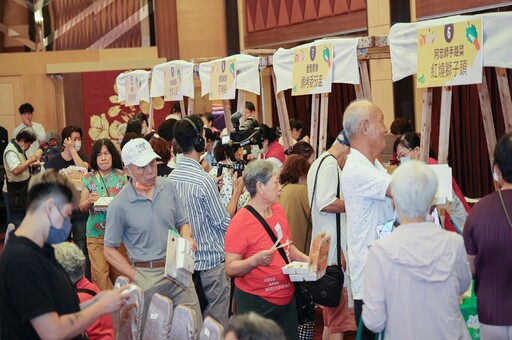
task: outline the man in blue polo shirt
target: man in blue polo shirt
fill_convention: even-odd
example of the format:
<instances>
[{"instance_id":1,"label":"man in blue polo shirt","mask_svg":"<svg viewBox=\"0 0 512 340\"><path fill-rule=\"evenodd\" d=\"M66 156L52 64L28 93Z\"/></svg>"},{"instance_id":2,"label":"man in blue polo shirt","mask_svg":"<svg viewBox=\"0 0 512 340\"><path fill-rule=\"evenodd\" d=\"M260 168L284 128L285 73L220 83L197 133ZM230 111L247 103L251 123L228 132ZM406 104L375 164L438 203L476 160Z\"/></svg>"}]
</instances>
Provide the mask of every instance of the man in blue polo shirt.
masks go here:
<instances>
[{"instance_id":1,"label":"man in blue polo shirt","mask_svg":"<svg viewBox=\"0 0 512 340\"><path fill-rule=\"evenodd\" d=\"M174 185L166 178L157 177L157 170L156 159L160 157L153 151L149 143L145 139L137 138L128 142L122 150L122 159L125 165L125 170L130 177L130 182L115 198L108 207L104 245L104 251L107 261L143 289L144 293L144 315L146 315L151 298L155 292L171 298L175 306L182 304L191 307L195 312L198 330L201 326L202 318L197 297L193 284L187 290L164 277L167 238L169 229L174 229L179 232L182 237L189 239L194 250L197 246L192 237L192 230L188 222L188 216ZM121 255L117 249L123 241L133 266Z\"/></svg>"}]
</instances>

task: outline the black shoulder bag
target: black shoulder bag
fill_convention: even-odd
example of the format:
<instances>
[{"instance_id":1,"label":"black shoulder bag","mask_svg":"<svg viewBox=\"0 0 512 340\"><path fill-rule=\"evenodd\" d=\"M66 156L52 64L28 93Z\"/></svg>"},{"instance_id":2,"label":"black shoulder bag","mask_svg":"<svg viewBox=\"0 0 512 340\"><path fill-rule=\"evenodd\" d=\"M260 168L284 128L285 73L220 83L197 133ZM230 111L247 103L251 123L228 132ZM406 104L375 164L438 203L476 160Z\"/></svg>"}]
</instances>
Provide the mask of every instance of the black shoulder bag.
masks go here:
<instances>
[{"instance_id":1,"label":"black shoulder bag","mask_svg":"<svg viewBox=\"0 0 512 340\"><path fill-rule=\"evenodd\" d=\"M337 265L328 266L325 275L317 281L308 283L310 291L313 297L314 302L323 306L332 307L338 306L340 302L344 280L344 274L341 265L341 227L340 214L336 213L336 239ZM333 155L328 155L322 159L317 170L315 177L312 196L310 206L310 214L311 214L313 203L315 196L318 173L323 162L326 158ZM337 181L337 198L340 199L340 188L339 175ZM308 222L308 227L307 234L309 234L312 225Z\"/></svg>"},{"instance_id":2,"label":"black shoulder bag","mask_svg":"<svg viewBox=\"0 0 512 340\"><path fill-rule=\"evenodd\" d=\"M302 283L294 282L295 288L294 294L296 301L296 306L298 317L298 321L299 325L301 325L314 320L315 316L314 302L307 288L307 286ZM251 206L247 205L245 208L256 217L265 229L274 244L277 242L277 238L272 231L270 227L263 217ZM278 250L284 261L287 265L289 262L285 252L283 248L279 248Z\"/></svg>"}]
</instances>

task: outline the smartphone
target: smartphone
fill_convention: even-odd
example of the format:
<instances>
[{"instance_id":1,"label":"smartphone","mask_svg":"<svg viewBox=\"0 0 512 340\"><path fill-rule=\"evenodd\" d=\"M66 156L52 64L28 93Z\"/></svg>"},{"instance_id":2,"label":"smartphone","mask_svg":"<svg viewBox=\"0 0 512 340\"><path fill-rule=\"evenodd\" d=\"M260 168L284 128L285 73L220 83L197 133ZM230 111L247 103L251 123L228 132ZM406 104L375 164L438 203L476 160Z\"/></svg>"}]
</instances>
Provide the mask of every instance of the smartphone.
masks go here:
<instances>
[{"instance_id":1,"label":"smartphone","mask_svg":"<svg viewBox=\"0 0 512 340\"><path fill-rule=\"evenodd\" d=\"M377 238L380 239L388 235L394 230L396 220L397 219L393 218L392 219L384 223L380 224L376 226Z\"/></svg>"}]
</instances>

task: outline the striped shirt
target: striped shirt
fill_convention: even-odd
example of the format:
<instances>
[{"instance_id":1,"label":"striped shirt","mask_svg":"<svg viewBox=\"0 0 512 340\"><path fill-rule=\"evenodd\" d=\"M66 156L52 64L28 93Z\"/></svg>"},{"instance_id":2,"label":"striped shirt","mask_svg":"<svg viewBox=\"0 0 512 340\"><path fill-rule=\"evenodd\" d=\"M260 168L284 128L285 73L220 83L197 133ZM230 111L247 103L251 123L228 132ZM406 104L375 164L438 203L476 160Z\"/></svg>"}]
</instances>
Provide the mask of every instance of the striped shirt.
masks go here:
<instances>
[{"instance_id":1,"label":"striped shirt","mask_svg":"<svg viewBox=\"0 0 512 340\"><path fill-rule=\"evenodd\" d=\"M217 266L224 261L224 241L227 228L230 222L230 216L220 199L217 186L212 178L205 172L197 161L187 157L183 157L175 169L169 176L180 195L183 203L188 213L191 227L193 231L193 235L198 245L196 253L195 266L195 270L201 271L210 269Z\"/></svg>"}]
</instances>

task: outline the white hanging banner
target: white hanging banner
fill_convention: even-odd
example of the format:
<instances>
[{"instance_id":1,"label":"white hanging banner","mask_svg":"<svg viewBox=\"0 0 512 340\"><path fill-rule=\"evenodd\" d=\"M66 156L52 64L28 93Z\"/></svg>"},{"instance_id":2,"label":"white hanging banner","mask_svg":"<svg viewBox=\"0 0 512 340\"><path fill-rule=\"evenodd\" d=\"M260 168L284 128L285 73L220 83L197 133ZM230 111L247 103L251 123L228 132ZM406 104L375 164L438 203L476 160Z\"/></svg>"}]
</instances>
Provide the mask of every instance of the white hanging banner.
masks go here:
<instances>
[{"instance_id":1,"label":"white hanging banner","mask_svg":"<svg viewBox=\"0 0 512 340\"><path fill-rule=\"evenodd\" d=\"M186 61L176 60L154 66L152 72L152 78L150 96L153 97L162 97L163 95L165 101L178 101L183 99L183 96L194 98L194 87L193 72L194 64Z\"/></svg>"},{"instance_id":2,"label":"white hanging banner","mask_svg":"<svg viewBox=\"0 0 512 340\"><path fill-rule=\"evenodd\" d=\"M239 54L228 57L219 59L209 62L201 63L199 66L199 74L201 82L201 96L203 96L210 93L211 89L211 79L212 63L227 61L234 59L236 60L236 89L243 90L260 95L261 90L259 72L259 57L256 57L242 54Z\"/></svg>"},{"instance_id":3,"label":"white hanging banner","mask_svg":"<svg viewBox=\"0 0 512 340\"><path fill-rule=\"evenodd\" d=\"M512 22L512 12L502 12L500 13L489 13L477 15L454 16L445 18L424 21L413 23L401 23L393 25L390 30L388 38L392 67L392 80L397 81L406 77L417 73L418 65L418 42L417 33L419 29L448 24L461 21L466 22L476 19L482 18L484 23L482 37L478 39L482 47L485 43L485 48L483 48L483 67L490 67L512 68L512 35L506 27Z\"/></svg>"},{"instance_id":4,"label":"white hanging banner","mask_svg":"<svg viewBox=\"0 0 512 340\"><path fill-rule=\"evenodd\" d=\"M298 49L309 49L320 44L332 44L332 56L326 56L332 59L332 83L360 84L360 80L357 55L357 47L359 42L359 38L340 39L323 39L310 43L302 45L289 49L279 48L273 56L273 68L276 75L277 87L275 92L279 92L292 88L294 56L294 51Z\"/></svg>"},{"instance_id":5,"label":"white hanging banner","mask_svg":"<svg viewBox=\"0 0 512 340\"><path fill-rule=\"evenodd\" d=\"M223 60L211 62L210 84L209 100L227 100L234 99L236 95L236 58L230 58Z\"/></svg>"},{"instance_id":6,"label":"white hanging banner","mask_svg":"<svg viewBox=\"0 0 512 340\"><path fill-rule=\"evenodd\" d=\"M116 79L116 83L118 95L118 103L125 102L125 106L139 105L141 100L149 103L149 85L148 87L150 71L142 70L133 71L119 74Z\"/></svg>"}]
</instances>

